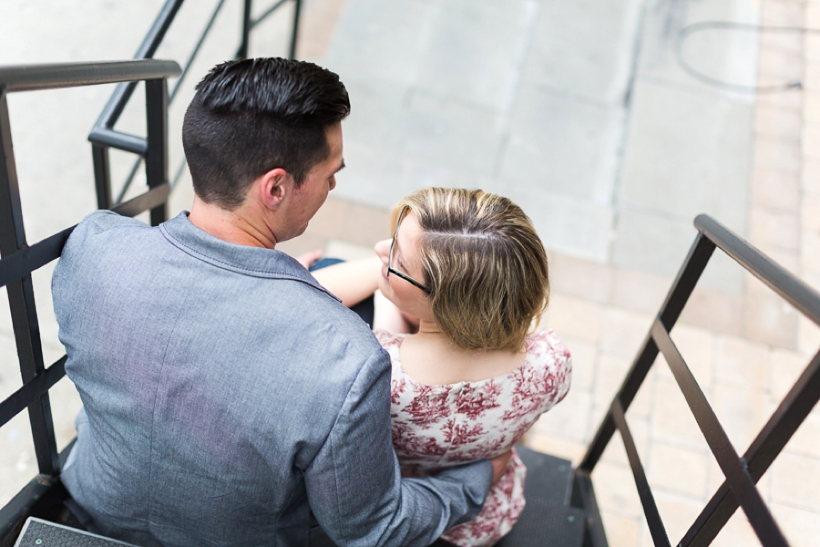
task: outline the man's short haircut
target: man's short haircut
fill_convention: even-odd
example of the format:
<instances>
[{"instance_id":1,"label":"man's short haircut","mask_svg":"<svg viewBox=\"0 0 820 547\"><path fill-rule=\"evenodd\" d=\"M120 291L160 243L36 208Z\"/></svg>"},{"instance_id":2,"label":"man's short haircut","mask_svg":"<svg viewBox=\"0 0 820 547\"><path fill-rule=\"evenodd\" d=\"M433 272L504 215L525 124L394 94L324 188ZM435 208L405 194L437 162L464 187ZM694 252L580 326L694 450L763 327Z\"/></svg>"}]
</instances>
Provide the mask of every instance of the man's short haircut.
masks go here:
<instances>
[{"instance_id":1,"label":"man's short haircut","mask_svg":"<svg viewBox=\"0 0 820 547\"><path fill-rule=\"evenodd\" d=\"M351 111L347 92L337 74L311 63L280 58L259 58L225 62L213 68L196 87L196 93L185 115L182 131L184 149L191 173L195 193L204 201L231 210L242 204L249 186L254 180L273 169L281 168L291 175L298 187L314 166L329 157L330 151L326 135L327 128L343 120Z\"/></svg>"},{"instance_id":2,"label":"man's short haircut","mask_svg":"<svg viewBox=\"0 0 820 547\"><path fill-rule=\"evenodd\" d=\"M422 231L418 242L425 284L432 290L429 296L435 321L442 332L460 347L471 350L499 350L522 351L525 337L547 306L549 295L548 261L545 250L530 220L520 207L507 198L479 190L448 188L424 188L401 200L393 209L392 223L394 230L399 213L406 208L415 213Z\"/></svg>"}]
</instances>

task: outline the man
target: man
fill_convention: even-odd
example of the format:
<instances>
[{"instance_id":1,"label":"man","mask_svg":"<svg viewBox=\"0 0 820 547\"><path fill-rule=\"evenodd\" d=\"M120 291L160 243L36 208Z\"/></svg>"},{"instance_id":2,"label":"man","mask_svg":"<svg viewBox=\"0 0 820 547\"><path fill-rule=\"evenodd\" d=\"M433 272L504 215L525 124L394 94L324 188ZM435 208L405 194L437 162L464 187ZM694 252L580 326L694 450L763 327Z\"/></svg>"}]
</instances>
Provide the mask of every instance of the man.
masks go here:
<instances>
[{"instance_id":1,"label":"man","mask_svg":"<svg viewBox=\"0 0 820 547\"><path fill-rule=\"evenodd\" d=\"M300 235L336 183L335 174L344 167L341 121L349 112L348 94L336 75L313 64L279 59L258 59L223 63L202 80L184 119L183 140L196 195L192 210L156 228L103 211L90 215L72 233L53 277L54 306L69 359L65 368L81 394L85 410L77 418L78 439L62 475L70 494L102 532L142 545L308 545L324 531L337 545L428 545L451 525L468 520L479 511L491 481L492 467L487 461L450 470L428 479L401 479L390 439L390 364L366 324L325 291L297 261L274 249L277 243Z\"/></svg>"}]
</instances>

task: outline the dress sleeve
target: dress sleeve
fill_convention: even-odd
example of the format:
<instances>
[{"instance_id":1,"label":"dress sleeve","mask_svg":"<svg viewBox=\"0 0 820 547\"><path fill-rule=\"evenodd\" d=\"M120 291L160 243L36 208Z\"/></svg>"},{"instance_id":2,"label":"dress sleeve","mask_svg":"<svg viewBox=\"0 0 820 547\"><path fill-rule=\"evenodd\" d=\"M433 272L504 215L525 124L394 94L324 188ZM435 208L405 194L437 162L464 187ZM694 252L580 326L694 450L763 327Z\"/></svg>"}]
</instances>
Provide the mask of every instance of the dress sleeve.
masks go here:
<instances>
[{"instance_id":1,"label":"dress sleeve","mask_svg":"<svg viewBox=\"0 0 820 547\"><path fill-rule=\"evenodd\" d=\"M390 365L386 352L378 351L362 368L348 394L335 424L319 453L304 473L310 506L319 523L333 542L340 546L359 546L366 547L386 545L426 546L432 544L447 528L472 518L480 511L489 488L492 475L492 467L487 460L452 469L426 479L401 479L398 463L391 443L390 404Z\"/></svg>"},{"instance_id":2,"label":"dress sleeve","mask_svg":"<svg viewBox=\"0 0 820 547\"><path fill-rule=\"evenodd\" d=\"M550 391L544 402L541 412L545 412L564 399L568 392L571 384L573 363L570 352L566 346L555 334L551 329L537 335L534 340L535 346L529 351L534 351L543 367L543 372L545 376L546 385L551 387Z\"/></svg>"},{"instance_id":3,"label":"dress sleeve","mask_svg":"<svg viewBox=\"0 0 820 547\"><path fill-rule=\"evenodd\" d=\"M383 348L399 341L401 337L393 333L383 329L377 328L372 331Z\"/></svg>"}]
</instances>

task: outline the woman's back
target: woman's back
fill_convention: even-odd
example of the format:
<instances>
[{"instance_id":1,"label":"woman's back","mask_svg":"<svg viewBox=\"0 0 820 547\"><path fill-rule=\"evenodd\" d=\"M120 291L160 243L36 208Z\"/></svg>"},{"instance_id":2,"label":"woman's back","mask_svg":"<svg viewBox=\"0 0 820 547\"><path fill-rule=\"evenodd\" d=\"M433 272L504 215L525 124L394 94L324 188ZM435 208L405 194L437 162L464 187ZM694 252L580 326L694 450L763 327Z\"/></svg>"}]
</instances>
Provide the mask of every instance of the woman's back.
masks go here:
<instances>
[{"instance_id":1,"label":"woman's back","mask_svg":"<svg viewBox=\"0 0 820 547\"><path fill-rule=\"evenodd\" d=\"M551 330L526 337L526 353L521 356L522 363L505 373L476 380L433 385L417 379L402 364L402 343L409 337L376 330L376 336L390 355L393 364L392 381L393 442L404 473L410 475L426 475L443 468L478 459L495 457L510 449L540 415L562 399L568 391L571 377L571 364L568 351ZM448 362L433 363L441 369L449 368Z\"/></svg>"},{"instance_id":2,"label":"woman's back","mask_svg":"<svg viewBox=\"0 0 820 547\"><path fill-rule=\"evenodd\" d=\"M522 362L510 370L492 377L434 385L419 381L402 364L403 342L414 340L412 335L395 334L376 329L377 338L390 355L392 363L391 408L393 444L404 476L427 476L445 468L485 458L493 458L509 450L543 413L564 398L571 384L571 364L569 351L551 330L526 336L524 354L513 354ZM482 512L470 522L452 528L442 536L446 541L462 547L492 545L511 529L523 510L526 468L514 452L505 472L489 493ZM429 367L419 367L430 377L447 377L450 363L438 362ZM511 359L493 359L491 354L477 369L509 368ZM409 352L416 357L431 357L431 352Z\"/></svg>"}]
</instances>

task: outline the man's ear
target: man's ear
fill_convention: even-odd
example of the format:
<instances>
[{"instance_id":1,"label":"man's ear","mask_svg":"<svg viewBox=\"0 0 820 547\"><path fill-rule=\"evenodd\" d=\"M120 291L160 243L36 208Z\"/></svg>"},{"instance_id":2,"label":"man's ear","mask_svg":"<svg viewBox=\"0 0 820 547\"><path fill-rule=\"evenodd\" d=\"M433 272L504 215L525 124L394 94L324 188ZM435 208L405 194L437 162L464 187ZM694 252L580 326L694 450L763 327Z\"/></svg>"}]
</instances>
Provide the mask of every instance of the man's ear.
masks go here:
<instances>
[{"instance_id":1,"label":"man's ear","mask_svg":"<svg viewBox=\"0 0 820 547\"><path fill-rule=\"evenodd\" d=\"M278 209L294 189L293 177L282 168L276 168L269 171L257 179L253 184L253 186L261 202L269 209L274 210Z\"/></svg>"}]
</instances>

